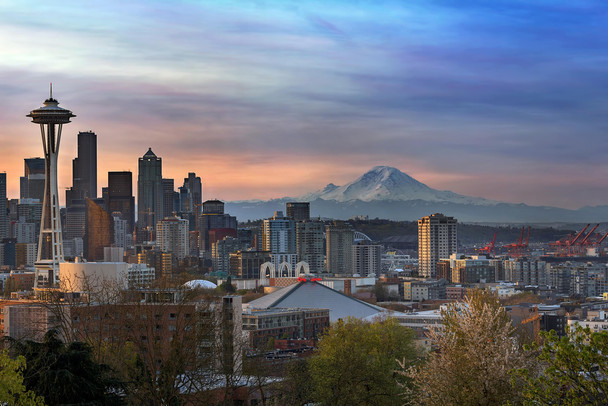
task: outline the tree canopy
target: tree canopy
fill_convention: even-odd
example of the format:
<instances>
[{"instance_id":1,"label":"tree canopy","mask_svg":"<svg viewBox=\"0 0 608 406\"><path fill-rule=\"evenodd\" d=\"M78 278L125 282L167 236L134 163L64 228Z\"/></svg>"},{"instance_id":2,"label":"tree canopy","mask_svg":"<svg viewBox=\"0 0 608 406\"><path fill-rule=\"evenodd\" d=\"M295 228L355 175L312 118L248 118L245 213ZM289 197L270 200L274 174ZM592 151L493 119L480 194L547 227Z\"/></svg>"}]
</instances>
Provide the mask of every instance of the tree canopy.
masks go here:
<instances>
[{"instance_id":1,"label":"tree canopy","mask_svg":"<svg viewBox=\"0 0 608 406\"><path fill-rule=\"evenodd\" d=\"M443 321L443 328L430 331L429 335L435 350L429 354L426 362L418 367L409 369L406 374L415 381L417 391L413 392L420 404L433 405L502 405L506 403L517 404L521 403L521 381L512 382L512 373L513 369L527 367L529 358L521 351L509 316L493 294L482 290L475 290L469 294L463 303L450 304L442 311Z\"/></svg>"},{"instance_id":2,"label":"tree canopy","mask_svg":"<svg viewBox=\"0 0 608 406\"><path fill-rule=\"evenodd\" d=\"M397 359L414 360L417 354L414 344L414 332L410 329L400 326L394 318L372 323L350 318L346 321L338 320L321 338L318 351L309 361L309 372L312 382L313 398L322 405L401 405L403 401L399 385L395 379L394 372L398 366Z\"/></svg>"},{"instance_id":3,"label":"tree canopy","mask_svg":"<svg viewBox=\"0 0 608 406\"><path fill-rule=\"evenodd\" d=\"M524 369L518 373L526 378L526 385L523 392L526 405L549 405L558 404L575 406L582 405L606 405L608 393L608 331L594 333L587 328L577 326L568 333L570 334L560 338L554 331L540 333L543 340L542 346L531 350L540 350L538 358L543 367L540 373Z\"/></svg>"},{"instance_id":4,"label":"tree canopy","mask_svg":"<svg viewBox=\"0 0 608 406\"><path fill-rule=\"evenodd\" d=\"M26 366L23 372L23 381L27 389L32 390L36 395L44 397L45 402L50 405L73 404L116 404L119 385L112 378L110 369L105 365L94 362L91 347L81 342L64 343L58 338L56 330L51 330L45 336L43 342L25 341L17 341L13 347L14 351L26 360Z\"/></svg>"},{"instance_id":5,"label":"tree canopy","mask_svg":"<svg viewBox=\"0 0 608 406\"><path fill-rule=\"evenodd\" d=\"M0 351L0 404L4 405L25 406L44 406L44 399L36 395L33 391L27 390L23 382L24 380L22 372L25 367L26 363L25 357L20 356L15 359L10 358L7 351Z\"/></svg>"}]
</instances>

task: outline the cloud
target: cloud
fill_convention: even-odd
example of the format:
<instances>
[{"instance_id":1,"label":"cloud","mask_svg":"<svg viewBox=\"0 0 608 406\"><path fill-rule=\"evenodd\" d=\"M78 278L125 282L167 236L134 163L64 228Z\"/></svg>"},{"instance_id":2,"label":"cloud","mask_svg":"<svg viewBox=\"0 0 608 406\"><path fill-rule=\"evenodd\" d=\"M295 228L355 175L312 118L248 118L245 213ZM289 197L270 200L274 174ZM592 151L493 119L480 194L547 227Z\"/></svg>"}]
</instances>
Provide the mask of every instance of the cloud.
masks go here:
<instances>
[{"instance_id":1,"label":"cloud","mask_svg":"<svg viewBox=\"0 0 608 406\"><path fill-rule=\"evenodd\" d=\"M178 179L193 170L202 176L217 197L236 198L300 195L330 182L345 183L375 164L389 164L436 183L431 186L511 201L554 202L564 192L559 183L596 188L608 188L603 161L607 133L605 89L608 85L608 7L601 2L447 1L277 2L101 2L82 8L81 3L42 4L30 2L0 5L0 49L0 91L10 102L0 111L2 152L10 184L16 185L26 156L40 155L39 137L24 115L44 100L49 81L56 83L56 97L77 115L62 145L60 185L69 186L76 131L91 129L99 134L100 185L105 183L105 170L136 170L137 160L150 145L163 158L167 175ZM567 194L559 201L566 206L600 203L605 196L595 192ZM489 191L488 182L498 185Z\"/></svg>"}]
</instances>

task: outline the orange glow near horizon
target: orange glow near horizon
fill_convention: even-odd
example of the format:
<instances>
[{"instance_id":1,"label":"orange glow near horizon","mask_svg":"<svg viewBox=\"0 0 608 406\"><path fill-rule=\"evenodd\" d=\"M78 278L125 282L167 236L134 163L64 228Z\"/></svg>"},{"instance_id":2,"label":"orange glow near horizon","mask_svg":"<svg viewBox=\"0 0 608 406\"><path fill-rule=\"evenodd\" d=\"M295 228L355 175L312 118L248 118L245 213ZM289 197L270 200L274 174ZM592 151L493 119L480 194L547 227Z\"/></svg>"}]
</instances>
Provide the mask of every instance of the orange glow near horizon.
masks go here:
<instances>
[{"instance_id":1,"label":"orange glow near horizon","mask_svg":"<svg viewBox=\"0 0 608 406\"><path fill-rule=\"evenodd\" d=\"M181 185L188 172L194 172L202 178L204 200L218 198L225 201L238 200L283 198L287 196L296 197L321 189L329 182L336 182L336 177L341 177L345 183L369 169L356 167L339 174L335 173L335 164L331 162L314 163L307 159L268 160L264 162L250 156L240 156L232 154L228 156L212 155L198 161L191 159L179 160L172 157L163 156L163 150L152 148L163 160L163 178L174 178L176 190ZM137 196L138 155L134 152L126 151L120 155L108 154L98 150L98 196L101 196L101 188L107 186L107 171L131 171L133 175L133 192ZM19 177L23 176L24 158L42 157L42 146L38 154L33 153L34 148L16 144L6 146L9 152L3 164L7 174L7 198L19 198ZM59 157L58 177L60 202L64 203L66 189L72 186L72 159L76 156L72 152L73 146L61 145Z\"/></svg>"}]
</instances>

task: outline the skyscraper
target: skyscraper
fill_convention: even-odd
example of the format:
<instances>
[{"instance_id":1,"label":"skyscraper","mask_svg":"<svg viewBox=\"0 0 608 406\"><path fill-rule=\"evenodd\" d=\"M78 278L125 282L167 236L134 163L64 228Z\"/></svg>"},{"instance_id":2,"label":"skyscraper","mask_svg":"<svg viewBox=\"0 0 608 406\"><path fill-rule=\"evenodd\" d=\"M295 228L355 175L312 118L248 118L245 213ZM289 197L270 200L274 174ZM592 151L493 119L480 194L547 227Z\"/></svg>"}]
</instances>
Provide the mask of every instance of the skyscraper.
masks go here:
<instances>
[{"instance_id":1,"label":"skyscraper","mask_svg":"<svg viewBox=\"0 0 608 406\"><path fill-rule=\"evenodd\" d=\"M84 239L86 226L86 212L85 201L82 199L76 199L71 202L70 206L66 208L65 220L63 234L65 241L77 238Z\"/></svg>"},{"instance_id":2,"label":"skyscraper","mask_svg":"<svg viewBox=\"0 0 608 406\"><path fill-rule=\"evenodd\" d=\"M282 211L277 211L272 218L263 220L262 249L274 253L287 253L296 254L296 232L295 221L290 218L284 217Z\"/></svg>"},{"instance_id":3,"label":"skyscraper","mask_svg":"<svg viewBox=\"0 0 608 406\"><path fill-rule=\"evenodd\" d=\"M436 262L443 258L449 258L450 255L457 252L457 220L452 217L447 217L440 213L438 213L418 219L418 237L419 275L425 277L436 278Z\"/></svg>"},{"instance_id":4,"label":"skyscraper","mask_svg":"<svg viewBox=\"0 0 608 406\"><path fill-rule=\"evenodd\" d=\"M352 248L354 241L354 231L349 224L339 221L335 221L334 223L326 226L326 264L327 271L331 273L348 274L352 274Z\"/></svg>"},{"instance_id":5,"label":"skyscraper","mask_svg":"<svg viewBox=\"0 0 608 406\"><path fill-rule=\"evenodd\" d=\"M324 270L325 257L324 236L325 227L323 223L319 221L301 221L296 223L296 248L298 256L298 261L303 261L309 264L311 272L323 272Z\"/></svg>"},{"instance_id":6,"label":"skyscraper","mask_svg":"<svg viewBox=\"0 0 608 406\"><path fill-rule=\"evenodd\" d=\"M6 173L0 173L0 240L9 237L9 220L7 208L7 188Z\"/></svg>"},{"instance_id":7,"label":"skyscraper","mask_svg":"<svg viewBox=\"0 0 608 406\"><path fill-rule=\"evenodd\" d=\"M112 216L92 199L86 197L85 201L86 213L86 231L84 241L84 256L89 261L103 261L104 257L104 247L109 247L113 245L114 237L113 225L114 221Z\"/></svg>"},{"instance_id":8,"label":"skyscraper","mask_svg":"<svg viewBox=\"0 0 608 406\"><path fill-rule=\"evenodd\" d=\"M28 158L24 159L24 174L26 178L31 175L38 174L45 175L45 159L37 157L35 158Z\"/></svg>"},{"instance_id":9,"label":"skyscraper","mask_svg":"<svg viewBox=\"0 0 608 406\"><path fill-rule=\"evenodd\" d=\"M286 215L296 221L303 221L310 220L310 202L286 202Z\"/></svg>"},{"instance_id":10,"label":"skyscraper","mask_svg":"<svg viewBox=\"0 0 608 406\"><path fill-rule=\"evenodd\" d=\"M290 218L284 217L282 211L276 211L274 215L271 219L265 219L263 222L262 246L263 250L271 252L271 261L277 270L285 262L289 264L291 269L295 269L297 261L296 244L296 222Z\"/></svg>"},{"instance_id":11,"label":"skyscraper","mask_svg":"<svg viewBox=\"0 0 608 406\"><path fill-rule=\"evenodd\" d=\"M42 158L26 158L24 161L24 176L20 178L20 199L39 199L41 204L44 196L45 176L45 160Z\"/></svg>"},{"instance_id":12,"label":"skyscraper","mask_svg":"<svg viewBox=\"0 0 608 406\"><path fill-rule=\"evenodd\" d=\"M97 199L97 135L93 132L79 132L77 137L78 153L77 158L73 158L73 180L72 187L66 191L66 206L70 207L73 200L82 200L86 198Z\"/></svg>"},{"instance_id":13,"label":"skyscraper","mask_svg":"<svg viewBox=\"0 0 608 406\"><path fill-rule=\"evenodd\" d=\"M156 245L162 252L166 253L171 252L178 261L187 257L189 253L189 230L188 220L183 219L176 217L171 217L158 221L156 228L156 235L157 233Z\"/></svg>"},{"instance_id":14,"label":"skyscraper","mask_svg":"<svg viewBox=\"0 0 608 406\"><path fill-rule=\"evenodd\" d=\"M135 222L135 209L134 198L132 188L132 173L129 171L123 171L119 172L108 172L108 189L107 204L109 214L117 213L121 213L117 216L127 221L126 228L126 233L133 233Z\"/></svg>"},{"instance_id":15,"label":"skyscraper","mask_svg":"<svg viewBox=\"0 0 608 406\"><path fill-rule=\"evenodd\" d=\"M59 102L52 97L52 87L50 97L44 101L44 106L31 112L26 116L32 118L32 122L40 125L45 159L45 184L39 242L36 265L35 287L52 286L58 281L59 265L64 260L57 181L57 168L58 154L63 124L69 123L71 118L76 116L71 112L58 106Z\"/></svg>"},{"instance_id":16,"label":"skyscraper","mask_svg":"<svg viewBox=\"0 0 608 406\"><path fill-rule=\"evenodd\" d=\"M230 253L233 253L245 249L238 239L230 236L228 236L211 244L213 271L216 272L223 272L228 273L230 268L229 265Z\"/></svg>"},{"instance_id":17,"label":"skyscraper","mask_svg":"<svg viewBox=\"0 0 608 406\"><path fill-rule=\"evenodd\" d=\"M198 218L199 242L199 249L207 255L210 255L211 245L209 231L215 229L237 229L237 222L236 217L224 213L224 202L217 200L209 200L203 203L203 213Z\"/></svg>"},{"instance_id":18,"label":"skyscraper","mask_svg":"<svg viewBox=\"0 0 608 406\"><path fill-rule=\"evenodd\" d=\"M352 246L352 261L353 273L357 274L363 277L366 277L372 275L379 275L381 266L382 247L381 245L367 244L363 242Z\"/></svg>"},{"instance_id":19,"label":"skyscraper","mask_svg":"<svg viewBox=\"0 0 608 406\"><path fill-rule=\"evenodd\" d=\"M174 179L164 178L162 179L163 197L163 211L162 218L158 216L157 221L173 216L174 212L179 211L174 206L174 197L175 193L174 186Z\"/></svg>"},{"instance_id":20,"label":"skyscraper","mask_svg":"<svg viewBox=\"0 0 608 406\"><path fill-rule=\"evenodd\" d=\"M131 239L126 236L132 235L127 226L128 222L126 220L122 219L118 216L113 216L114 244L115 247L127 248L131 243Z\"/></svg>"},{"instance_id":21,"label":"skyscraper","mask_svg":"<svg viewBox=\"0 0 608 406\"><path fill-rule=\"evenodd\" d=\"M161 219L164 213L163 206L162 158L156 156L150 148L143 157L139 158L138 187L138 227L142 229L147 229L151 234L155 229L156 223Z\"/></svg>"},{"instance_id":22,"label":"skyscraper","mask_svg":"<svg viewBox=\"0 0 608 406\"><path fill-rule=\"evenodd\" d=\"M198 215L201 211L202 195L202 185L201 178L197 177L195 173L188 173L188 177L184 178L184 182L182 187L188 189L188 200L182 203L180 210L194 212Z\"/></svg>"}]
</instances>

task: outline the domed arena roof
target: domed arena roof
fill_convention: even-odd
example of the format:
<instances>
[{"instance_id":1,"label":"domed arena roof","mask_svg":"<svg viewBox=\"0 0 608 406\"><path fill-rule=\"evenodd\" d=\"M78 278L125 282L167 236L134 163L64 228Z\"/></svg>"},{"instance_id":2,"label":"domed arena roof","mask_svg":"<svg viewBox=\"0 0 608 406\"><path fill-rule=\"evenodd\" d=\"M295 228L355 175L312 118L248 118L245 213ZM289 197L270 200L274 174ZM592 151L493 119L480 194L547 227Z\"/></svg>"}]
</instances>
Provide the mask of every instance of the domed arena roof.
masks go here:
<instances>
[{"instance_id":1,"label":"domed arena roof","mask_svg":"<svg viewBox=\"0 0 608 406\"><path fill-rule=\"evenodd\" d=\"M185 283L184 286L190 288L194 289L197 288L210 289L214 289L218 286L214 283L206 280L192 280Z\"/></svg>"}]
</instances>

